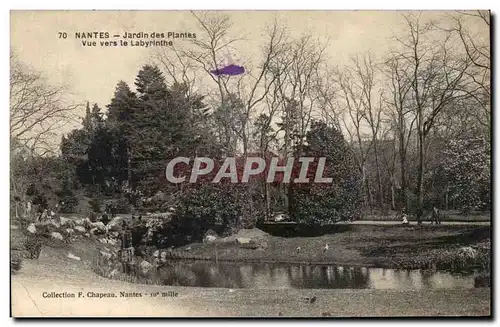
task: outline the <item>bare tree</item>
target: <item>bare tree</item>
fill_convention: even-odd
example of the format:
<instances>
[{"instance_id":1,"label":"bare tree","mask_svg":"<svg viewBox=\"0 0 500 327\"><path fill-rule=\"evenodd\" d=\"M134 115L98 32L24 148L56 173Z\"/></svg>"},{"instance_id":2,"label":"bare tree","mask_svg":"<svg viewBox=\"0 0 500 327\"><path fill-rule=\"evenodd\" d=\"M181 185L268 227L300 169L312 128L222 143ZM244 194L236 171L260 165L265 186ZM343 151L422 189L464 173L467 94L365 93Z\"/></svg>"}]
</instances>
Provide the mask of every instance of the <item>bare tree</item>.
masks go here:
<instances>
[{"instance_id":1,"label":"bare tree","mask_svg":"<svg viewBox=\"0 0 500 327\"><path fill-rule=\"evenodd\" d=\"M388 115L392 117L394 129L394 138L398 140L398 148L400 171L400 184L402 196L402 201L405 207L408 207L407 198L407 158L409 142L411 138L416 118L409 102L411 86L411 77L409 72L410 66L407 60L401 54L391 54L386 62L386 67L385 71L387 76L389 93L385 100L387 104Z\"/></svg>"},{"instance_id":2,"label":"bare tree","mask_svg":"<svg viewBox=\"0 0 500 327\"><path fill-rule=\"evenodd\" d=\"M363 132L366 127L363 109L363 103L361 99L363 96L362 89L356 80L355 73L351 67L346 67L342 72L337 72L338 77L337 82L339 85L340 91L341 105L345 108L346 116L342 121L351 145L355 148L354 155L365 189L365 203L371 207L372 203L372 197L368 177L367 179L366 165L367 155L373 144L373 138L367 138Z\"/></svg>"},{"instance_id":3,"label":"bare tree","mask_svg":"<svg viewBox=\"0 0 500 327\"><path fill-rule=\"evenodd\" d=\"M396 164L398 151L397 150L397 129L395 121L387 121L383 126L385 127L381 133L381 160L387 174L389 181L390 197L391 209L396 211Z\"/></svg>"},{"instance_id":4,"label":"bare tree","mask_svg":"<svg viewBox=\"0 0 500 327\"><path fill-rule=\"evenodd\" d=\"M479 11L473 12L460 11L455 15L451 16L453 24L451 28L444 28L449 32L458 36L461 42L466 55L466 60L471 63L466 73L467 78L473 81L463 91L474 100L481 110L472 109L470 112L485 129L487 132L488 140L490 140L491 130L491 69L490 46L491 42L489 38L485 39L478 33L474 33L467 26L467 22L472 22L483 29L490 30L490 12L477 10Z\"/></svg>"},{"instance_id":5,"label":"bare tree","mask_svg":"<svg viewBox=\"0 0 500 327\"><path fill-rule=\"evenodd\" d=\"M214 76L210 71L219 67L221 59L225 52L234 48L233 45L242 39L230 37L230 30L232 25L228 17L210 13L202 16L192 13L199 25L208 38L193 41L194 48L183 53L203 70L217 86L218 92L218 100L221 107L236 111L235 116L238 120L239 124L231 124L234 131L241 140L244 154L246 155L249 149L250 119L260 105L264 104L267 94L278 76L267 74L271 67L270 63L283 52L286 38L286 30L275 21L267 30L267 40L262 49L262 58L256 70L246 69L247 73L238 77L220 75Z\"/></svg>"},{"instance_id":6,"label":"bare tree","mask_svg":"<svg viewBox=\"0 0 500 327\"><path fill-rule=\"evenodd\" d=\"M373 147L376 172L378 205L382 210L384 198L381 174L379 146L379 140L382 124L382 108L383 104L382 97L382 90L377 85L376 76L378 69L370 53L365 53L361 58L358 56L353 58L355 82L360 92L361 116L366 122L371 132L371 143Z\"/></svg>"},{"instance_id":7,"label":"bare tree","mask_svg":"<svg viewBox=\"0 0 500 327\"><path fill-rule=\"evenodd\" d=\"M32 182L33 173L28 170L35 157L43 156L56 152L58 141L57 137L61 135L61 128L76 119L74 111L84 104L68 104L65 98L65 88L49 86L42 74L31 69L19 61L15 54L11 54L10 89L10 125L11 165L10 184L16 218L19 213L18 205L27 205L26 193L29 186Z\"/></svg>"},{"instance_id":8,"label":"bare tree","mask_svg":"<svg viewBox=\"0 0 500 327\"><path fill-rule=\"evenodd\" d=\"M11 140L15 140L14 145L28 148L34 153L41 155L54 151L54 145L59 141L55 139L63 126L77 119L74 114L75 110L84 104L69 104L65 97L65 88L61 87L54 87L47 84L45 79L41 73L34 71L19 61L15 55L11 55L10 92L10 132Z\"/></svg>"},{"instance_id":9,"label":"bare tree","mask_svg":"<svg viewBox=\"0 0 500 327\"><path fill-rule=\"evenodd\" d=\"M409 63L408 73L411 81L410 98L412 108L416 117L416 121L418 152L418 166L417 189L418 204L417 211L417 222L421 223L423 212L424 186L425 159L426 155L425 151L426 139L434 125L437 118L445 108L451 105L458 99L462 98L467 95L462 91L467 87L466 74L472 61L457 53L451 44L449 36L441 39L435 34L436 30L431 23L422 23L420 15L414 16L405 15L407 34L405 38L397 38L402 49L399 55Z\"/></svg>"}]
</instances>

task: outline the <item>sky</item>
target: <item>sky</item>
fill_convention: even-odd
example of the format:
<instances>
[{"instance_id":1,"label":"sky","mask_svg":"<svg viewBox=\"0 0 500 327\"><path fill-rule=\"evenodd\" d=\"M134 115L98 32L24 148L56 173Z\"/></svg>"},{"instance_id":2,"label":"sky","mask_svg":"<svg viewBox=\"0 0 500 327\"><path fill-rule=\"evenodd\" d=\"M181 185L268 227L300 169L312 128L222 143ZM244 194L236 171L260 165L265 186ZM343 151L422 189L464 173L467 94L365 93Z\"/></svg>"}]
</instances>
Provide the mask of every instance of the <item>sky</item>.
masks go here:
<instances>
[{"instance_id":1,"label":"sky","mask_svg":"<svg viewBox=\"0 0 500 327\"><path fill-rule=\"evenodd\" d=\"M132 86L137 73L143 65L149 62L152 54L152 48L136 47L87 47L82 45L82 39L77 39L75 33L100 32L108 32L111 36L128 32L160 32L197 33L199 39L201 33L192 14L187 11L11 11L11 50L14 50L21 61L44 73L50 83L57 85L68 85L71 92L70 98L78 102L85 101L97 103L102 109L109 103L118 80L124 80ZM234 11L222 13L228 15L233 23L233 28L227 38L242 36L243 40L236 44L239 53L229 53L233 60L237 60L240 53L257 65L259 59L260 47L264 43L263 32L267 24L271 24L276 17L280 23L289 27L292 35L298 36L310 33L321 42L328 42L327 55L332 66L345 64L349 57L358 53L369 51L376 56L386 53L394 44L391 37L400 31L403 25L401 13L394 11ZM444 12L424 12L428 17L438 18L443 16ZM188 41L176 38L175 45ZM61 33L67 33L65 39ZM484 31L486 38L489 31Z\"/></svg>"}]
</instances>

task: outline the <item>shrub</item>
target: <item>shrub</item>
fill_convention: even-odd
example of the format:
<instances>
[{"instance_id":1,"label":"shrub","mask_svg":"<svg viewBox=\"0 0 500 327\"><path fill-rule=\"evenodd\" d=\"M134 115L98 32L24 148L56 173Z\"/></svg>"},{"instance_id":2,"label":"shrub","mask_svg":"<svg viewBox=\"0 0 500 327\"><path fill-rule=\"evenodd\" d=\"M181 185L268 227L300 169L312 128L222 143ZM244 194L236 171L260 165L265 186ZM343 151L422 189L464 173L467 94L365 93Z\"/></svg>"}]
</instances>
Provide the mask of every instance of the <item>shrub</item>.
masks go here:
<instances>
[{"instance_id":1,"label":"shrub","mask_svg":"<svg viewBox=\"0 0 500 327\"><path fill-rule=\"evenodd\" d=\"M127 214L131 212L131 206L129 200L125 197L120 197L120 198L112 200L107 202L107 207L109 206L113 206L116 214Z\"/></svg>"},{"instance_id":2,"label":"shrub","mask_svg":"<svg viewBox=\"0 0 500 327\"><path fill-rule=\"evenodd\" d=\"M228 185L220 184L216 185L210 184L201 184L188 190L180 196L176 211L165 232L165 236L171 240L169 243L177 245L181 245L191 241L201 241L205 233L211 229L221 234L228 234L237 229L240 225L245 208L244 202L248 202L240 192L244 189L239 185Z\"/></svg>"},{"instance_id":3,"label":"shrub","mask_svg":"<svg viewBox=\"0 0 500 327\"><path fill-rule=\"evenodd\" d=\"M87 203L89 203L90 209L92 212L101 213L101 209L102 203L100 199L98 198L93 198Z\"/></svg>"},{"instance_id":4,"label":"shrub","mask_svg":"<svg viewBox=\"0 0 500 327\"><path fill-rule=\"evenodd\" d=\"M324 176L332 177L332 183L324 184L313 183L293 184L291 201L293 209L290 213L298 223L313 225L322 225L334 223L340 220L356 219L361 215L362 201L362 190L361 179L352 153L339 130L329 127L321 122L315 122L307 135L303 156L316 157L326 157ZM312 174L308 176L311 181L316 177Z\"/></svg>"}]
</instances>

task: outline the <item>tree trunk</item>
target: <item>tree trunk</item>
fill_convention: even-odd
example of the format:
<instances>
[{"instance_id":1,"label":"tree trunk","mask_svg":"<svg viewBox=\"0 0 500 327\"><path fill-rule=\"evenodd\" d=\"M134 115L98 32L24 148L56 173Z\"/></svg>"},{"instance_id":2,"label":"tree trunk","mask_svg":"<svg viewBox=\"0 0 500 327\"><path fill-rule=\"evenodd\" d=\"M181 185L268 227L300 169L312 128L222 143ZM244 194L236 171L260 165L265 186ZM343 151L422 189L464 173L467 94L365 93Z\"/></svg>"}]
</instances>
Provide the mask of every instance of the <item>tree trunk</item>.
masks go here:
<instances>
[{"instance_id":1,"label":"tree trunk","mask_svg":"<svg viewBox=\"0 0 500 327\"><path fill-rule=\"evenodd\" d=\"M408 208L407 198L406 171L406 156L404 148L404 136L400 136L400 152L399 150L400 158L400 162L401 178L400 176L402 199L403 207Z\"/></svg>"},{"instance_id":2,"label":"tree trunk","mask_svg":"<svg viewBox=\"0 0 500 327\"><path fill-rule=\"evenodd\" d=\"M128 187L131 187L132 185L132 170L131 165L132 167L131 160L131 156L132 158L131 152L132 152L129 146L127 149L127 177Z\"/></svg>"},{"instance_id":3,"label":"tree trunk","mask_svg":"<svg viewBox=\"0 0 500 327\"><path fill-rule=\"evenodd\" d=\"M395 182L391 181L391 208L392 210L396 210L395 195L394 183Z\"/></svg>"},{"instance_id":4,"label":"tree trunk","mask_svg":"<svg viewBox=\"0 0 500 327\"><path fill-rule=\"evenodd\" d=\"M417 222L420 226L421 222L423 213L424 185L424 157L425 153L424 144L425 139L422 131L419 131L419 139L418 144L419 148L418 155L419 153L418 164L418 180L417 195L418 201L417 210L416 215L417 213Z\"/></svg>"},{"instance_id":5,"label":"tree trunk","mask_svg":"<svg viewBox=\"0 0 500 327\"><path fill-rule=\"evenodd\" d=\"M378 197L378 205L380 209L383 209L383 203L384 199L382 183L381 178L380 167L378 157L378 151L377 142L375 138L374 141L374 151L376 166L377 187Z\"/></svg>"},{"instance_id":6,"label":"tree trunk","mask_svg":"<svg viewBox=\"0 0 500 327\"><path fill-rule=\"evenodd\" d=\"M264 182L265 200L266 218L266 220L269 220L270 212L271 214L270 197L270 192L269 185L265 180Z\"/></svg>"},{"instance_id":7,"label":"tree trunk","mask_svg":"<svg viewBox=\"0 0 500 327\"><path fill-rule=\"evenodd\" d=\"M365 189L365 193L366 193L365 197L366 201L365 201L367 206L369 206L371 210L372 205L372 201L370 189L369 184L368 178L367 180L366 175L366 170L364 164L363 165L361 169L362 175L362 179Z\"/></svg>"}]
</instances>

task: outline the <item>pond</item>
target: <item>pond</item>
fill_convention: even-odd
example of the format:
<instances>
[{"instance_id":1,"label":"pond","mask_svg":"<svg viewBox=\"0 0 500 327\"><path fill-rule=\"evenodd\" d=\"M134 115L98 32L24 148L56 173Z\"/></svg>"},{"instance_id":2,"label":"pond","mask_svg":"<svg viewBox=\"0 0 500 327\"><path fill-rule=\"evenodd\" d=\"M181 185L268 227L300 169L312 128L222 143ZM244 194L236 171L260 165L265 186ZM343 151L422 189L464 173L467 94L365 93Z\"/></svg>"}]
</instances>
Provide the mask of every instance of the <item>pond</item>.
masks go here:
<instances>
[{"instance_id":1,"label":"pond","mask_svg":"<svg viewBox=\"0 0 500 327\"><path fill-rule=\"evenodd\" d=\"M231 288L271 289L382 289L408 290L415 289L466 289L475 287L474 275L453 274L445 271L405 270L377 268L333 266L321 265L306 265L246 263L184 262L171 262L157 271L156 279L164 285Z\"/></svg>"}]
</instances>

